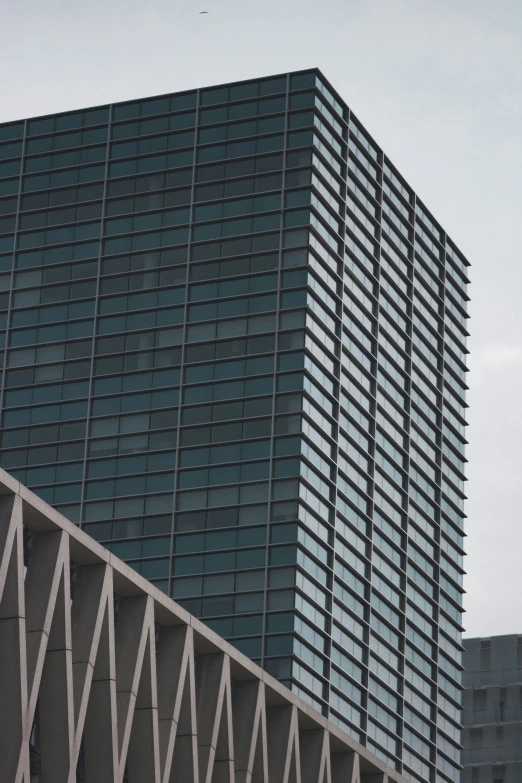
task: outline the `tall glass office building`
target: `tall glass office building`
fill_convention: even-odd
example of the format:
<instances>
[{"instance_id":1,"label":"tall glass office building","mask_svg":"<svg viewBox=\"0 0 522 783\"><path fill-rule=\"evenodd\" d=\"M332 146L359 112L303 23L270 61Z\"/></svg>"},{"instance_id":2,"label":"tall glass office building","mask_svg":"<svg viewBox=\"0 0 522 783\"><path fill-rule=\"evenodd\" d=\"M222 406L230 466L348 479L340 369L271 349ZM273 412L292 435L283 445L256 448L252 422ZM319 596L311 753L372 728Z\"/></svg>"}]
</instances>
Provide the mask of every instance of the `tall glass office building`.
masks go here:
<instances>
[{"instance_id":1,"label":"tall glass office building","mask_svg":"<svg viewBox=\"0 0 522 783\"><path fill-rule=\"evenodd\" d=\"M0 464L256 661L411 781L459 780L462 573L467 261L319 71L313 70L0 125L1 321L5 343Z\"/></svg>"}]
</instances>

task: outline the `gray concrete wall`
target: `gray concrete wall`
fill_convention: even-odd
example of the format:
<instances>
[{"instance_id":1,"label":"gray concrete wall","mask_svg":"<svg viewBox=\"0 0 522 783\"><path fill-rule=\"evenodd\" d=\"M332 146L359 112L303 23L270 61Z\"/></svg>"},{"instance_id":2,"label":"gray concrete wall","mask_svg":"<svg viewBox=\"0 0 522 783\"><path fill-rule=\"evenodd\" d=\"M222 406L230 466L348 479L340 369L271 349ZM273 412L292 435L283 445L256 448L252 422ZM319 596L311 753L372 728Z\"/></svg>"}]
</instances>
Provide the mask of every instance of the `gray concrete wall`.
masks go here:
<instances>
[{"instance_id":1,"label":"gray concrete wall","mask_svg":"<svg viewBox=\"0 0 522 783\"><path fill-rule=\"evenodd\" d=\"M393 783L407 783L404 779L302 701L41 500L0 470L0 783L169 783Z\"/></svg>"}]
</instances>

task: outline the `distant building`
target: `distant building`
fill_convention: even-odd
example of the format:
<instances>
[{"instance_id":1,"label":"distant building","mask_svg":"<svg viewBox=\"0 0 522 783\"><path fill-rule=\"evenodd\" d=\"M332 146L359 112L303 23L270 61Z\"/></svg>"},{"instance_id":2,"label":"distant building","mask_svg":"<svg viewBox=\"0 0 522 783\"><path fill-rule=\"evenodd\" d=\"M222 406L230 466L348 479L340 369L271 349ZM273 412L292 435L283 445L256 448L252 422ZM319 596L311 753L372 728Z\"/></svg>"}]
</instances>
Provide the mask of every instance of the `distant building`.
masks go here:
<instances>
[{"instance_id":1,"label":"distant building","mask_svg":"<svg viewBox=\"0 0 522 783\"><path fill-rule=\"evenodd\" d=\"M464 640L464 677L463 746L462 762L464 766L463 783L521 783L522 779L522 634Z\"/></svg>"}]
</instances>

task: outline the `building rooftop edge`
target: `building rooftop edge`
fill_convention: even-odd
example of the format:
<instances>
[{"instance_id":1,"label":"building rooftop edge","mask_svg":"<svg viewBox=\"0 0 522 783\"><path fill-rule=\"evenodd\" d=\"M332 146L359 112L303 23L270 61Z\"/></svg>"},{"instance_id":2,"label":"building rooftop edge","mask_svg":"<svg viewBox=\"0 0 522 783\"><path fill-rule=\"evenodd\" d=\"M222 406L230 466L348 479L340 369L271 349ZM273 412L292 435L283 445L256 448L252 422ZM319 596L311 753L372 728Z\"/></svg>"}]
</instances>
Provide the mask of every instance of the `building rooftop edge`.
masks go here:
<instances>
[{"instance_id":1,"label":"building rooftop edge","mask_svg":"<svg viewBox=\"0 0 522 783\"><path fill-rule=\"evenodd\" d=\"M498 639L504 639L522 637L522 631L509 634L497 634L489 636L483 636L463 637L462 642L464 646L468 643L480 641L490 641Z\"/></svg>"},{"instance_id":2,"label":"building rooftop edge","mask_svg":"<svg viewBox=\"0 0 522 783\"><path fill-rule=\"evenodd\" d=\"M411 186L395 165L386 154L381 146L368 131L362 122L318 66L314 66L309 68L293 70L233 81L229 81L177 90L170 92L132 98L125 100L79 107L62 111L23 117L14 120L10 120L0 123L0 127L51 117L63 116L80 111L100 109L107 107L123 105L143 100L156 99L172 95L180 95L201 90L214 89L231 85L244 84L255 81L267 80L285 76L309 73L317 73L335 97L354 117L357 123L364 127L364 133L383 154L386 161L413 192L417 197L417 189ZM440 222L425 205L425 201L419 197L424 209L428 214L439 226L444 232L456 251L461 255L463 260L468 267L472 266L466 256L443 228Z\"/></svg>"}]
</instances>

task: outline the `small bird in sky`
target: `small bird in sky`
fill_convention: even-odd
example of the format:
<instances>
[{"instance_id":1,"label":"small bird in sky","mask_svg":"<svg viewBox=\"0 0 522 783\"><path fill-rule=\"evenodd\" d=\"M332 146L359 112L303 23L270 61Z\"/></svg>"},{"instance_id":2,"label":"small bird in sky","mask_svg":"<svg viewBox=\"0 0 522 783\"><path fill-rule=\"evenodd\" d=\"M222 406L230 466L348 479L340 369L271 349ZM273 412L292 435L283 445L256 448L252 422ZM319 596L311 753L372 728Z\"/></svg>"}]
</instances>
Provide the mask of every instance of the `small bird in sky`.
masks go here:
<instances>
[{"instance_id":1,"label":"small bird in sky","mask_svg":"<svg viewBox=\"0 0 522 783\"><path fill-rule=\"evenodd\" d=\"M209 14L209 12L207 11L202 11L198 13L200 14L198 15L202 15Z\"/></svg>"}]
</instances>

